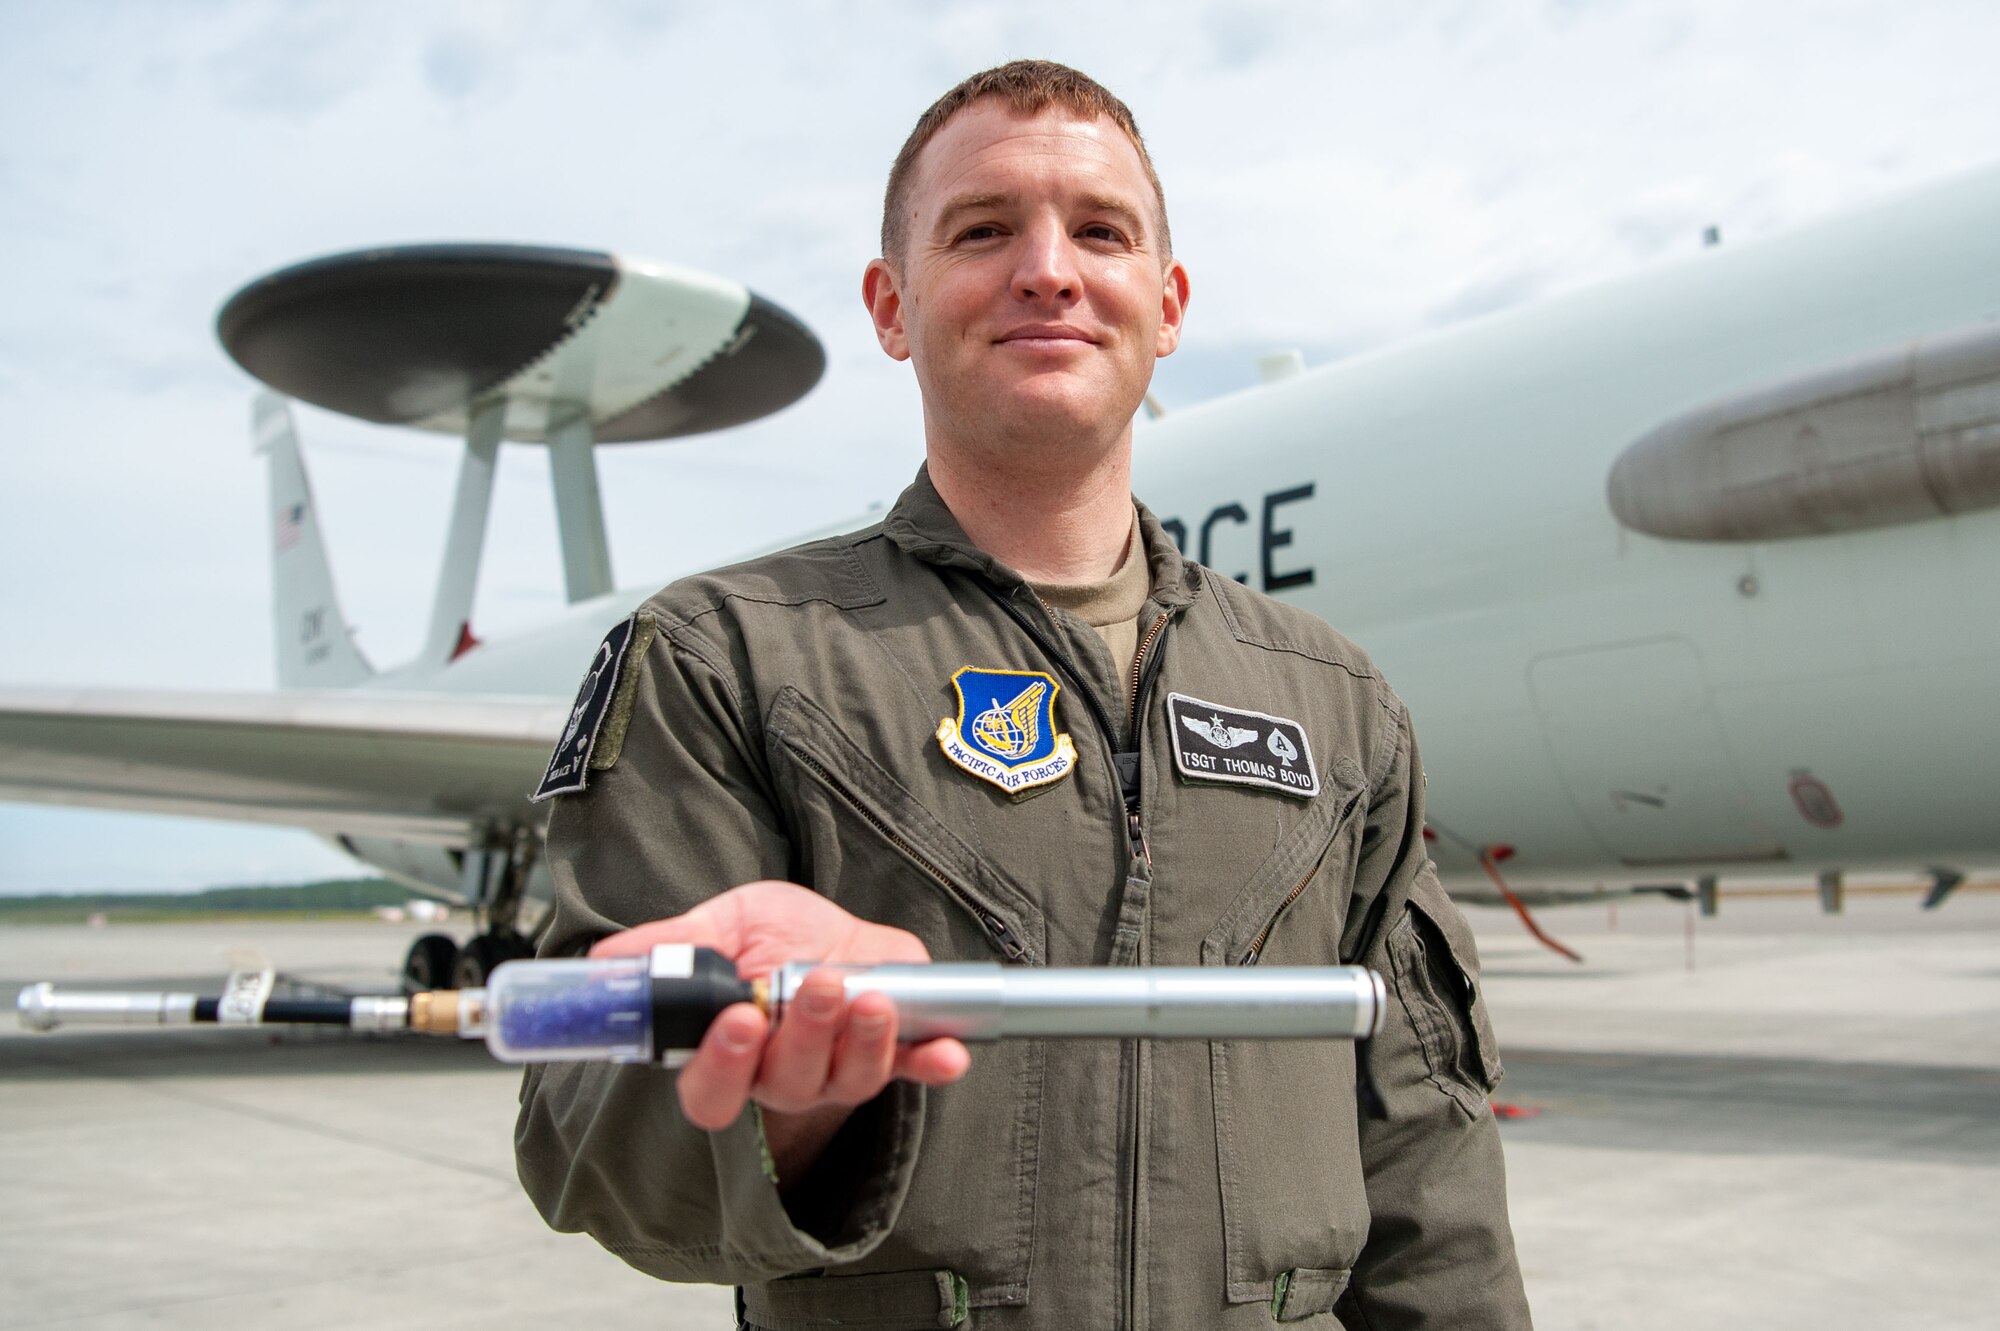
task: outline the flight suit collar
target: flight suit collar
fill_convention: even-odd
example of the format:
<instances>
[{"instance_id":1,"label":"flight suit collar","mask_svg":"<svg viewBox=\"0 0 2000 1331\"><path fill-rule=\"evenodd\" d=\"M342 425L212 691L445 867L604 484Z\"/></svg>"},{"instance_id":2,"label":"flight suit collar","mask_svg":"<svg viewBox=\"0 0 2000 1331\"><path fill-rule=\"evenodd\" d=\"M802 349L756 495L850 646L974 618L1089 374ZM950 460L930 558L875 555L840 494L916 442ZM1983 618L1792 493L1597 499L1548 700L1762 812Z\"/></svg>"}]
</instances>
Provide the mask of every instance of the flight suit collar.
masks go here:
<instances>
[{"instance_id":1,"label":"flight suit collar","mask_svg":"<svg viewBox=\"0 0 2000 1331\"><path fill-rule=\"evenodd\" d=\"M1008 592L1026 583L1019 573L979 548L968 537L932 483L926 464L920 467L913 481L902 493L883 522L884 534L910 556L938 566L964 568L978 573ZM1136 511L1152 577L1151 600L1164 609L1177 609L1192 602L1200 589L1200 567L1184 557L1151 511L1135 499Z\"/></svg>"}]
</instances>

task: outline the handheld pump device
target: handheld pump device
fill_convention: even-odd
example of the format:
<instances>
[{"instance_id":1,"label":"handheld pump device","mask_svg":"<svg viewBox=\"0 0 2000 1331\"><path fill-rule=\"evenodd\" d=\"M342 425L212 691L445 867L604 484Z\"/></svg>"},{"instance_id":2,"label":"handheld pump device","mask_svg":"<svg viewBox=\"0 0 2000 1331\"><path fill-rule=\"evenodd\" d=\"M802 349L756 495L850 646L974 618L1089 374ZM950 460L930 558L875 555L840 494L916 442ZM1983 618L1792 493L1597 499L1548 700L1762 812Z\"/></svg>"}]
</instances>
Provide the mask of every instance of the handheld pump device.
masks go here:
<instances>
[{"instance_id":1,"label":"handheld pump device","mask_svg":"<svg viewBox=\"0 0 2000 1331\"><path fill-rule=\"evenodd\" d=\"M1227 967L1027 968L985 962L822 967L810 962L789 963L765 978L744 979L728 959L706 948L673 943L637 957L510 961L494 969L486 988L333 999L273 999L270 972L233 975L223 995L65 992L45 982L22 990L17 1004L22 1025L44 1032L62 1025L327 1024L377 1031L405 1030L483 1040L494 1057L513 1063L561 1061L659 1062L675 1067L689 1056L716 1015L735 1002L751 1002L778 1021L807 975L822 968L841 972L848 993L883 992L895 1003L900 1041L910 1043L947 1036L974 1042L1012 1038L1280 1039L1369 1039L1381 1025L1384 997L1382 978L1363 967Z\"/></svg>"}]
</instances>

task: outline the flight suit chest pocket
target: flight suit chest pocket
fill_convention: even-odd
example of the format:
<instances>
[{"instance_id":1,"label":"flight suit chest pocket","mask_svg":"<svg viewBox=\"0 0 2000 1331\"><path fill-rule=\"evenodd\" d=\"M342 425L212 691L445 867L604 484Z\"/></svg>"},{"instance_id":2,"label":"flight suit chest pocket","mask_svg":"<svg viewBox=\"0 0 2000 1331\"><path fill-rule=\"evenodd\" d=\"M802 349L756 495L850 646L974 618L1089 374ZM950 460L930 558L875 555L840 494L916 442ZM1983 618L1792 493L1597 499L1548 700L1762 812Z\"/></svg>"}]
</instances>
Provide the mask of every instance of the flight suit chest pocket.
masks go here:
<instances>
[{"instance_id":1,"label":"flight suit chest pocket","mask_svg":"<svg viewBox=\"0 0 2000 1331\"><path fill-rule=\"evenodd\" d=\"M1366 1240L1369 1218L1359 1153L1353 1044L1343 1040L1287 1041L1214 1041L1209 1052L1225 1257L1225 1296L1230 1303L1268 1302L1289 1273L1343 1271L1352 1266ZM1202 944L1202 960L1208 965L1334 965L1365 818L1366 791L1355 769L1344 782L1336 764L1333 782L1254 874ZM1297 1296L1279 1301L1290 1317L1303 1316L1315 1283L1305 1280Z\"/></svg>"},{"instance_id":2,"label":"flight suit chest pocket","mask_svg":"<svg viewBox=\"0 0 2000 1331\"><path fill-rule=\"evenodd\" d=\"M1042 961L1044 928L1040 910L1008 877L949 827L905 783L848 737L822 707L790 687L783 689L764 722L770 756L788 796L795 824L790 830L798 878L858 917L906 928L923 939L934 957L972 959L997 953L1005 961L1033 964Z\"/></svg>"},{"instance_id":3,"label":"flight suit chest pocket","mask_svg":"<svg viewBox=\"0 0 2000 1331\"><path fill-rule=\"evenodd\" d=\"M1335 964L1363 828L1361 814L1368 793L1352 760L1343 757L1331 768L1326 787L1243 882L1229 906L1203 938L1200 953L1203 965L1290 964Z\"/></svg>"},{"instance_id":4,"label":"flight suit chest pocket","mask_svg":"<svg viewBox=\"0 0 2000 1331\"><path fill-rule=\"evenodd\" d=\"M798 878L856 916L915 932L936 959L1040 963L1047 952L1042 914L999 868L976 852L889 770L855 743L821 707L789 687L780 694L766 720L768 752L787 818ZM982 1046L961 1082L928 1091L921 1151L908 1195L891 1234L869 1256L831 1272L817 1285L780 1283L790 1299L893 1287L914 1268L952 1271L960 1309L1027 1303L1045 1070L1045 1047L1041 1041L1013 1040ZM824 1324L933 1325L921 1320Z\"/></svg>"}]
</instances>

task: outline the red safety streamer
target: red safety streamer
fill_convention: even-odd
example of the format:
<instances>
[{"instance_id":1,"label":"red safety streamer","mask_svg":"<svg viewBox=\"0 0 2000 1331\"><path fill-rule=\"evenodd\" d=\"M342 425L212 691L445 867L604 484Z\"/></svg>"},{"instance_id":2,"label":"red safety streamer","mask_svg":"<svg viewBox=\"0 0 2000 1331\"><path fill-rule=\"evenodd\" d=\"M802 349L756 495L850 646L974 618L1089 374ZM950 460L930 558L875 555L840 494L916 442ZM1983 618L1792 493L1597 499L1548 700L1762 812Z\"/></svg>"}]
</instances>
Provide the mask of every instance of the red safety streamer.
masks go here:
<instances>
[{"instance_id":1,"label":"red safety streamer","mask_svg":"<svg viewBox=\"0 0 2000 1331\"><path fill-rule=\"evenodd\" d=\"M1496 860L1506 856L1495 854L1501 847L1487 847L1479 853L1479 862L1504 899L1513 909L1529 933L1546 947L1579 964L1585 959L1577 952L1553 938L1541 929L1525 902L1510 888L1501 875Z\"/></svg>"}]
</instances>

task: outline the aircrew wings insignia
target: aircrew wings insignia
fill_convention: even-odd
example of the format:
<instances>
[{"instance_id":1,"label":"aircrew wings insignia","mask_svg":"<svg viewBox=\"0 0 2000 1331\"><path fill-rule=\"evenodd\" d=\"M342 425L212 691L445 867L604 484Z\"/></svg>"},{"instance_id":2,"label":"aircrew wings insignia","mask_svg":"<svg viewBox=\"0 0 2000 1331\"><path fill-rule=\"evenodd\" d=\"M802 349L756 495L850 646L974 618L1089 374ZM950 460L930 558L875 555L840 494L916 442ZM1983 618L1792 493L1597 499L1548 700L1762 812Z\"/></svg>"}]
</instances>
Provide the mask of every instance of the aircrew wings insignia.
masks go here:
<instances>
[{"instance_id":1,"label":"aircrew wings insignia","mask_svg":"<svg viewBox=\"0 0 2000 1331\"><path fill-rule=\"evenodd\" d=\"M1190 730L1206 739L1220 749L1233 749L1258 738L1258 730L1225 726L1219 716L1212 716L1207 722L1191 716L1182 716L1182 723Z\"/></svg>"}]
</instances>

